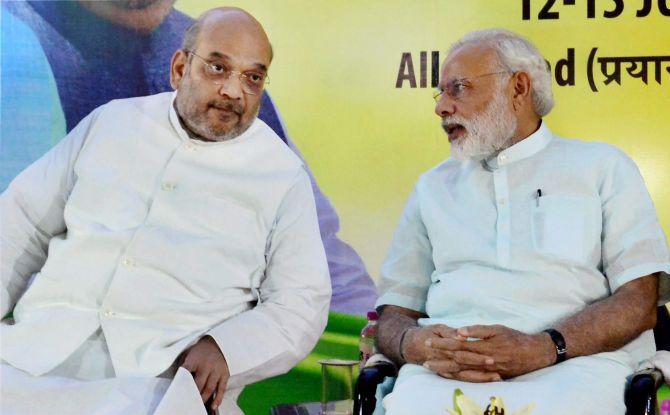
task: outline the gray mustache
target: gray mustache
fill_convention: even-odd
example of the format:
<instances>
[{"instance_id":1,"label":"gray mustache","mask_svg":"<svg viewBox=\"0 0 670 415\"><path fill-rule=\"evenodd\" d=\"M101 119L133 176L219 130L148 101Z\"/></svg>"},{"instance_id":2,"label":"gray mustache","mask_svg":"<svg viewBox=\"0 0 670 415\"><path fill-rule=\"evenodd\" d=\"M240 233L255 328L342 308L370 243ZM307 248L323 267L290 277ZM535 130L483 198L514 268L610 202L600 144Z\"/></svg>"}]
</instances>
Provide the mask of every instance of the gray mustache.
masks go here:
<instances>
[{"instance_id":1,"label":"gray mustache","mask_svg":"<svg viewBox=\"0 0 670 415\"><path fill-rule=\"evenodd\" d=\"M447 125L452 123L457 124L466 125L467 121L459 117L454 116L456 117L453 117L443 118L441 122L442 127L446 127Z\"/></svg>"},{"instance_id":2,"label":"gray mustache","mask_svg":"<svg viewBox=\"0 0 670 415\"><path fill-rule=\"evenodd\" d=\"M209 106L222 110L234 112L239 115L243 114L244 109L242 105L238 103L230 101L210 101Z\"/></svg>"},{"instance_id":3,"label":"gray mustache","mask_svg":"<svg viewBox=\"0 0 670 415\"><path fill-rule=\"evenodd\" d=\"M441 123L441 127L442 127L444 131L448 133L448 128L446 127L450 124L459 124L463 126L464 128L468 128L468 127L465 122L465 121L458 117L453 117L449 118L443 118Z\"/></svg>"}]
</instances>

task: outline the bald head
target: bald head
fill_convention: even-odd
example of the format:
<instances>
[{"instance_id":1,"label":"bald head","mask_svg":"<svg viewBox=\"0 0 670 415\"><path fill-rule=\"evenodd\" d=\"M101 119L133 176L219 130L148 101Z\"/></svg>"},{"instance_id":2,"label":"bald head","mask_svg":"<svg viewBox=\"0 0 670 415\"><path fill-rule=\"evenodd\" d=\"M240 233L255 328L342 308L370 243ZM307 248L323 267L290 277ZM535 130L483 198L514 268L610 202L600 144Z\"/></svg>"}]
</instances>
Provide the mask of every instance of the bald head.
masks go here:
<instances>
[{"instance_id":1,"label":"bald head","mask_svg":"<svg viewBox=\"0 0 670 415\"><path fill-rule=\"evenodd\" d=\"M176 51L171 62L170 84L178 91L175 103L177 111L187 128L194 136L213 141L221 141L235 138L244 132L253 122L259 111L264 87L268 80L268 73L272 58L272 52L267 35L258 21L248 13L240 9L227 7L210 10L201 15L186 34L182 49Z\"/></svg>"},{"instance_id":2,"label":"bald head","mask_svg":"<svg viewBox=\"0 0 670 415\"><path fill-rule=\"evenodd\" d=\"M267 50L269 54L269 59L271 62L273 55L272 47L269 40L261 24L250 14L242 9L234 7L221 7L209 10L201 14L195 22L189 27L185 33L182 44L182 49L193 51L197 49L198 40L203 32L208 32L214 30L221 30L228 31L237 35L243 34L244 40L256 43L259 46Z\"/></svg>"}]
</instances>

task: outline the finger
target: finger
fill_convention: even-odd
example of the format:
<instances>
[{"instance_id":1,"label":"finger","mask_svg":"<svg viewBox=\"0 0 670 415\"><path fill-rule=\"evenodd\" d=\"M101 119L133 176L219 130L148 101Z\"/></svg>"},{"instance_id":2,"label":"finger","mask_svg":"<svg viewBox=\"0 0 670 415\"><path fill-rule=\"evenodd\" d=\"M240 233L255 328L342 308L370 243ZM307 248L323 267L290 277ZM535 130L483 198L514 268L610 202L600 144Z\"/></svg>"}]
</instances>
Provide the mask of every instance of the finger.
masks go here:
<instances>
[{"instance_id":1,"label":"finger","mask_svg":"<svg viewBox=\"0 0 670 415\"><path fill-rule=\"evenodd\" d=\"M428 347L440 350L447 351L453 351L462 350L465 342L452 337L447 338L431 338L426 340L425 345Z\"/></svg>"},{"instance_id":2,"label":"finger","mask_svg":"<svg viewBox=\"0 0 670 415\"><path fill-rule=\"evenodd\" d=\"M432 348L427 348L425 355L425 360L452 360L455 352L451 351Z\"/></svg>"},{"instance_id":3,"label":"finger","mask_svg":"<svg viewBox=\"0 0 670 415\"><path fill-rule=\"evenodd\" d=\"M472 326L468 326L457 329L457 334L465 338L472 337L470 338L486 339L500 333L500 326L496 325L474 325Z\"/></svg>"},{"instance_id":4,"label":"finger","mask_svg":"<svg viewBox=\"0 0 670 415\"><path fill-rule=\"evenodd\" d=\"M203 402L207 402L215 391L218 383L219 377L214 374L215 373L210 373L203 389L201 392L201 396L203 400Z\"/></svg>"},{"instance_id":5,"label":"finger","mask_svg":"<svg viewBox=\"0 0 670 415\"><path fill-rule=\"evenodd\" d=\"M456 331L455 329L450 327L443 324L436 324L438 325L431 326L431 329L432 333L438 336L443 337L452 337L456 335Z\"/></svg>"},{"instance_id":6,"label":"finger","mask_svg":"<svg viewBox=\"0 0 670 415\"><path fill-rule=\"evenodd\" d=\"M495 344L495 338L490 338L488 339L482 339L476 340L462 341L461 350L470 352L475 353L481 355L494 357L500 350L500 345Z\"/></svg>"},{"instance_id":7,"label":"finger","mask_svg":"<svg viewBox=\"0 0 670 415\"><path fill-rule=\"evenodd\" d=\"M454 355L454 361L459 364L464 365L484 366L488 365L492 365L496 362L493 357L467 351L457 351L453 353Z\"/></svg>"},{"instance_id":8,"label":"finger","mask_svg":"<svg viewBox=\"0 0 670 415\"><path fill-rule=\"evenodd\" d=\"M212 405L212 409L215 410L219 407L222 401L226 386L227 380L223 378L221 378L218 383L216 391L216 393L214 401Z\"/></svg>"},{"instance_id":9,"label":"finger","mask_svg":"<svg viewBox=\"0 0 670 415\"><path fill-rule=\"evenodd\" d=\"M480 382L478 383L487 382L493 382L502 380L501 376L495 372L487 372L472 370L465 370L457 373L456 378L463 381L472 382Z\"/></svg>"},{"instance_id":10,"label":"finger","mask_svg":"<svg viewBox=\"0 0 670 415\"><path fill-rule=\"evenodd\" d=\"M423 366L441 376L448 378L453 378L454 374L460 371L461 367L455 362L451 360L431 360L425 362Z\"/></svg>"},{"instance_id":11,"label":"finger","mask_svg":"<svg viewBox=\"0 0 670 415\"><path fill-rule=\"evenodd\" d=\"M209 376L209 371L199 370L198 369L195 373L194 380L200 394L203 395L204 390L207 380ZM204 399L203 402L205 401Z\"/></svg>"}]
</instances>

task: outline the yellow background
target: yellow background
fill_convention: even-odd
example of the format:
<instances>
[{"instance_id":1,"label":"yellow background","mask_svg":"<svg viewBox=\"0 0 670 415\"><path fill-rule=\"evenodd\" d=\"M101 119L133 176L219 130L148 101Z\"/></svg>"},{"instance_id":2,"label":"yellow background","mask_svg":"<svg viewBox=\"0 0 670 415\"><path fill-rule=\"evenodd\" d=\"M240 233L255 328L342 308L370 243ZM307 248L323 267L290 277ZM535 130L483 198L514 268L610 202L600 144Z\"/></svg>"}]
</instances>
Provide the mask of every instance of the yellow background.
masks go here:
<instances>
[{"instance_id":1,"label":"yellow background","mask_svg":"<svg viewBox=\"0 0 670 415\"><path fill-rule=\"evenodd\" d=\"M492 27L502 27L521 33L533 41L551 64L566 56L567 47L575 48L576 86L554 87L556 107L545 120L557 135L609 142L621 148L637 162L645 179L666 235L670 232L670 75L664 68L661 86L654 81L651 65L648 86L622 72L622 85L598 83L599 93L592 93L586 78L586 61L591 48L599 47L598 56L670 56L670 18L661 16L655 8L647 18L635 18L635 11L643 1L626 1L625 13L614 19L602 18L603 9L613 9L612 1L596 0L597 19L586 19L586 1L578 0L576 6L563 6L559 0L552 10L560 12L559 20L536 20L543 2L532 0L532 21L521 20L521 1L458 0L368 0L246 0L225 2L246 9L264 25L273 44L275 55L268 88L283 117L290 135L307 160L325 194L331 199L340 217L342 230L340 236L357 250L375 281L403 206L418 176L448 156L449 145L433 111L432 88L394 88L402 52L412 52L415 72L419 72L419 51L440 50L442 59L449 44L471 30ZM193 16L223 3L218 0L179 0L175 7Z\"/></svg>"}]
</instances>

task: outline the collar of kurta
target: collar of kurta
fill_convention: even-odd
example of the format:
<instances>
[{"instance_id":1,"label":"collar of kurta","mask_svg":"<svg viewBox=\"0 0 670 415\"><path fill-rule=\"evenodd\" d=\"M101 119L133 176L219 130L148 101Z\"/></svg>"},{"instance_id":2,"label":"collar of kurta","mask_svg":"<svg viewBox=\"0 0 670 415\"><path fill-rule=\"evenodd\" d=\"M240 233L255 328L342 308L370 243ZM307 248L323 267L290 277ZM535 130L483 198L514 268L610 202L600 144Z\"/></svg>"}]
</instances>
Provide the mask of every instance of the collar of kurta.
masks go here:
<instances>
[{"instance_id":1,"label":"collar of kurta","mask_svg":"<svg viewBox=\"0 0 670 415\"><path fill-rule=\"evenodd\" d=\"M532 156L539 152L546 147L551 140L553 136L551 132L544 121L542 121L538 130L526 138L493 156L483 161L483 165L487 168L494 170Z\"/></svg>"},{"instance_id":2,"label":"collar of kurta","mask_svg":"<svg viewBox=\"0 0 670 415\"><path fill-rule=\"evenodd\" d=\"M170 123L182 141L189 141L194 144L204 146L223 146L236 144L246 140L248 138L255 133L255 132L260 126L261 121L256 117L247 130L235 138L223 141L205 141L190 137L187 131L183 128L178 115L175 109L175 100L177 95L177 91L173 91L169 109L169 117Z\"/></svg>"}]
</instances>

